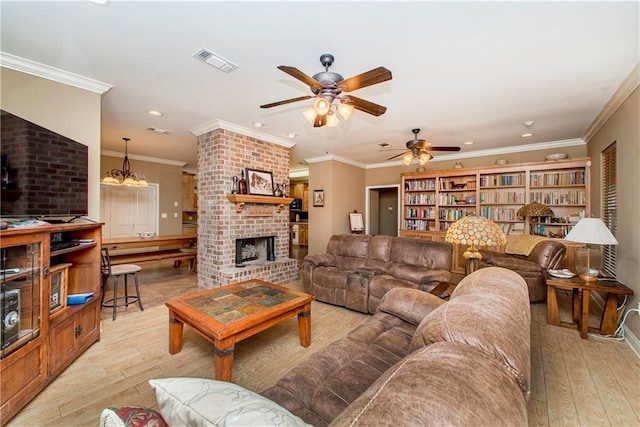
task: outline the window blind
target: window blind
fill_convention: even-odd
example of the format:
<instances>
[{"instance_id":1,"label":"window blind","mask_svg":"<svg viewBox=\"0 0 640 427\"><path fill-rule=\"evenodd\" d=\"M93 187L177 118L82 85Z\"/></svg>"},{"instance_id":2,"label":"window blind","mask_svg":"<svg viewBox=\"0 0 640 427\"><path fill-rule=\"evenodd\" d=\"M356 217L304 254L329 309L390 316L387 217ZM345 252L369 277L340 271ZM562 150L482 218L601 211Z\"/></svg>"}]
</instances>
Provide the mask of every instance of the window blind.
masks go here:
<instances>
[{"instance_id":1,"label":"window blind","mask_svg":"<svg viewBox=\"0 0 640 427\"><path fill-rule=\"evenodd\" d=\"M601 204L602 220L615 237L617 234L617 196L616 173L616 142L614 142L603 151L601 155L602 187ZM603 245L602 249L603 259L603 270L614 277L616 277L616 265L617 245Z\"/></svg>"}]
</instances>

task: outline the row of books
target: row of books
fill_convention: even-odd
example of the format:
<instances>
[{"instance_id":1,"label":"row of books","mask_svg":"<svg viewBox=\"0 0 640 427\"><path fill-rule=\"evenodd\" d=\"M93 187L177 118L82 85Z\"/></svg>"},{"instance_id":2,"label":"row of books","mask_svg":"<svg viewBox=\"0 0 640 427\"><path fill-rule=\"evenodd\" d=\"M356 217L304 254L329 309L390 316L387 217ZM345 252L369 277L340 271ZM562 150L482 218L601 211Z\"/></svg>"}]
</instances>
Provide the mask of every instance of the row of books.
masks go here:
<instances>
[{"instance_id":1,"label":"row of books","mask_svg":"<svg viewBox=\"0 0 640 427\"><path fill-rule=\"evenodd\" d=\"M570 185L585 185L585 174L584 170L576 170L578 171L558 172L547 172L531 173L530 178L530 186L547 186Z\"/></svg>"}]
</instances>

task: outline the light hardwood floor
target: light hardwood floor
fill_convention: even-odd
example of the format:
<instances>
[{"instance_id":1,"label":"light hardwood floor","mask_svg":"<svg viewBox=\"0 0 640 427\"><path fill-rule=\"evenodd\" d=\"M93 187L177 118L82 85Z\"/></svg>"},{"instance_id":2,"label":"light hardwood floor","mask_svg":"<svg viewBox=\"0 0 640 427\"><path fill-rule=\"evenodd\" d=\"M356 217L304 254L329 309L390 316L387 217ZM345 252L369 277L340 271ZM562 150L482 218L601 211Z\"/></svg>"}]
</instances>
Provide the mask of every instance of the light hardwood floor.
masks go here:
<instances>
[{"instance_id":1,"label":"light hardwood floor","mask_svg":"<svg viewBox=\"0 0 640 427\"><path fill-rule=\"evenodd\" d=\"M109 309L102 309L102 340L95 344L44 390L9 423L9 427L36 426L96 426L103 407L130 404L144 405L157 409L154 392L148 384L148 379L175 376L193 376L213 378L213 346L186 326L182 351L175 355L168 354L168 321L167 310L163 303L166 299L197 290L195 275L184 268L174 270L171 266L145 267L140 275L141 291L145 310L141 313L135 305L119 310L116 321L111 321ZM529 424L533 426L640 426L640 360L626 343L594 339L582 340L576 331L546 325L546 308L544 304L532 304L532 391L529 403ZM294 365L307 358L320 348L349 332L367 316L362 314L314 301L312 309L312 345L305 349L299 345L297 321L293 318L236 345L233 373L234 382L258 392L273 384ZM291 285L300 288L300 282Z\"/></svg>"}]
</instances>

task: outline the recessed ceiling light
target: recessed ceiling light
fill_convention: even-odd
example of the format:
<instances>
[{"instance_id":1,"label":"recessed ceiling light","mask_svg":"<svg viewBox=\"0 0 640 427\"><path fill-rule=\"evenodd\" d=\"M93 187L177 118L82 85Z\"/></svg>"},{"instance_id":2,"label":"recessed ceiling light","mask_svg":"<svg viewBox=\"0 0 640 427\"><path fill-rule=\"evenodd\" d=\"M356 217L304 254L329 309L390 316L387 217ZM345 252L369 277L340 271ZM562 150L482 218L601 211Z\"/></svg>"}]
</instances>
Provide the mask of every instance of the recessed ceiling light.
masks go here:
<instances>
[{"instance_id":1,"label":"recessed ceiling light","mask_svg":"<svg viewBox=\"0 0 640 427\"><path fill-rule=\"evenodd\" d=\"M252 122L252 124L256 127L260 128L264 126L265 124L261 122Z\"/></svg>"},{"instance_id":2,"label":"recessed ceiling light","mask_svg":"<svg viewBox=\"0 0 640 427\"><path fill-rule=\"evenodd\" d=\"M534 135L533 133L525 133L521 135L521 137L526 138L530 137Z\"/></svg>"},{"instance_id":3,"label":"recessed ceiling light","mask_svg":"<svg viewBox=\"0 0 640 427\"><path fill-rule=\"evenodd\" d=\"M535 121L526 121L522 124L526 127L530 127L534 125Z\"/></svg>"},{"instance_id":4,"label":"recessed ceiling light","mask_svg":"<svg viewBox=\"0 0 640 427\"><path fill-rule=\"evenodd\" d=\"M153 127L149 127L145 130L152 132L165 135L169 135L173 133L171 131Z\"/></svg>"},{"instance_id":5,"label":"recessed ceiling light","mask_svg":"<svg viewBox=\"0 0 640 427\"><path fill-rule=\"evenodd\" d=\"M463 143L465 144L463 145L473 145L474 143L474 141L468 141Z\"/></svg>"},{"instance_id":6,"label":"recessed ceiling light","mask_svg":"<svg viewBox=\"0 0 640 427\"><path fill-rule=\"evenodd\" d=\"M297 137L297 134L290 132L291 133L287 133L287 135L289 138L293 138Z\"/></svg>"},{"instance_id":7,"label":"recessed ceiling light","mask_svg":"<svg viewBox=\"0 0 640 427\"><path fill-rule=\"evenodd\" d=\"M147 114L154 116L159 117L163 116L163 113L160 112L155 110L151 110L147 112L149 113Z\"/></svg>"},{"instance_id":8,"label":"recessed ceiling light","mask_svg":"<svg viewBox=\"0 0 640 427\"><path fill-rule=\"evenodd\" d=\"M91 3L101 6L109 6L111 1L109 0L87 0Z\"/></svg>"}]
</instances>

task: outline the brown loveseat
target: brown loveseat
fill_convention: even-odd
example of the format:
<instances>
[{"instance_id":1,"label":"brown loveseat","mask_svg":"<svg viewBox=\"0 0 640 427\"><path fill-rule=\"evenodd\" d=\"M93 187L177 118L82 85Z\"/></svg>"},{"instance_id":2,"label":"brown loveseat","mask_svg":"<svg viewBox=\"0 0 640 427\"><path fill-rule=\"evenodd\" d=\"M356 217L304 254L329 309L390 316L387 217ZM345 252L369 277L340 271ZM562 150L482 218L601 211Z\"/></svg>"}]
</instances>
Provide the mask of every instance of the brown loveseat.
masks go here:
<instances>
[{"instance_id":1,"label":"brown loveseat","mask_svg":"<svg viewBox=\"0 0 640 427\"><path fill-rule=\"evenodd\" d=\"M324 348L297 366L262 394L314 426L381 425L414 426L470 425L527 426L527 402L530 391L530 313L526 282L517 274L505 269L493 267L479 270L463 279L446 302L431 294L412 289L394 288L386 294L376 313L346 336Z\"/></svg>"},{"instance_id":2,"label":"brown loveseat","mask_svg":"<svg viewBox=\"0 0 640 427\"><path fill-rule=\"evenodd\" d=\"M345 307L365 313L374 313L384 295L391 289L398 287L418 289L428 293L442 282L447 282L451 280L452 245L448 243L380 235L376 236L344 234L332 236L327 244L326 253L306 255L300 267L305 292L315 295L317 300Z\"/></svg>"},{"instance_id":3,"label":"brown loveseat","mask_svg":"<svg viewBox=\"0 0 640 427\"><path fill-rule=\"evenodd\" d=\"M485 250L480 251L483 257L478 268L492 267L502 267L515 271L524 278L528 286L530 302L538 302L545 301L547 293L546 280L546 271L550 269L559 269L566 251L566 247L561 242L537 236L520 236L511 240L507 245L504 253ZM524 244L518 244L518 240L529 244L529 248Z\"/></svg>"}]
</instances>

